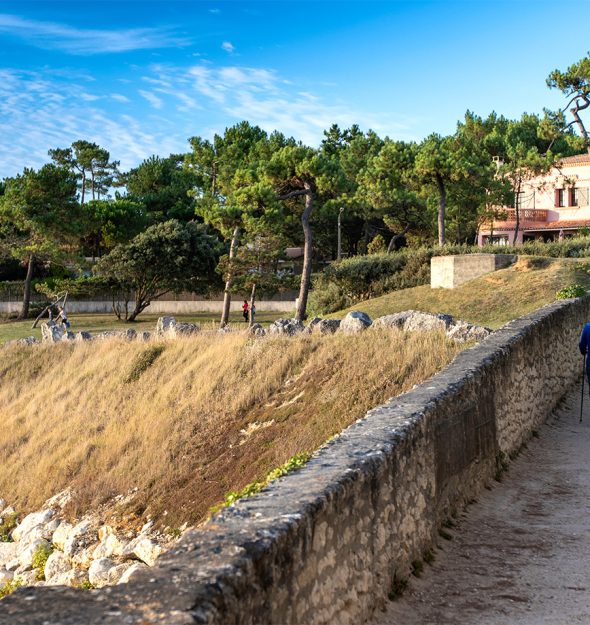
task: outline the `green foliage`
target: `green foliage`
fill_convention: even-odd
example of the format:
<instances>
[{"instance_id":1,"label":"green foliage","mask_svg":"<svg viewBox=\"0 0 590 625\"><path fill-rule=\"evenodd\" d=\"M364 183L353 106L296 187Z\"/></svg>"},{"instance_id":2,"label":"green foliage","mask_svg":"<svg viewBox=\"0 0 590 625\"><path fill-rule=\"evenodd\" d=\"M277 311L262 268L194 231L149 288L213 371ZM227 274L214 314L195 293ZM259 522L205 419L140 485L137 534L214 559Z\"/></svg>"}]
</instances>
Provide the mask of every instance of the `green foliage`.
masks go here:
<instances>
[{"instance_id":1,"label":"green foliage","mask_svg":"<svg viewBox=\"0 0 590 625\"><path fill-rule=\"evenodd\" d=\"M301 452L291 457L288 461L279 467L268 473L262 481L252 482L239 491L233 491L228 493L223 503L213 509L212 512L215 512L224 507L228 506L245 497L248 497L258 493L271 482L276 479L301 468L306 464L311 457L311 453L307 452Z\"/></svg>"},{"instance_id":2,"label":"green foliage","mask_svg":"<svg viewBox=\"0 0 590 625\"><path fill-rule=\"evenodd\" d=\"M0 525L0 542L12 542L12 539L10 535L12 531L16 526L18 522L18 517L16 513L8 514L3 517L3 521Z\"/></svg>"},{"instance_id":3,"label":"green foliage","mask_svg":"<svg viewBox=\"0 0 590 625\"><path fill-rule=\"evenodd\" d=\"M310 294L308 302L308 311L311 316L317 316L334 312L346 308L352 304L350 300L343 292L339 285L328 280L321 274L313 279L313 288Z\"/></svg>"},{"instance_id":4,"label":"green foliage","mask_svg":"<svg viewBox=\"0 0 590 625\"><path fill-rule=\"evenodd\" d=\"M44 571L47 560L53 551L53 546L49 544L40 544L36 549L33 554L31 564L33 569L37 570L37 580L41 581L45 581L45 576Z\"/></svg>"},{"instance_id":5,"label":"green foliage","mask_svg":"<svg viewBox=\"0 0 590 625\"><path fill-rule=\"evenodd\" d=\"M5 583L0 588L0 600L15 591L18 588L23 586L22 582L13 580Z\"/></svg>"},{"instance_id":6,"label":"green foliage","mask_svg":"<svg viewBox=\"0 0 590 625\"><path fill-rule=\"evenodd\" d=\"M557 291L556 295L556 299L566 299L582 297L588 293L585 287L579 284L572 284Z\"/></svg>"},{"instance_id":7,"label":"green foliage","mask_svg":"<svg viewBox=\"0 0 590 625\"><path fill-rule=\"evenodd\" d=\"M112 281L124 291L132 293L135 304L133 311L130 315L126 314L126 319L132 321L149 305L152 299L172 291L177 292L185 290L193 292L205 292L216 283L215 269L218 253L218 241L206 232L202 225L191 222L184 224L174 219L150 227L126 245L119 245L99 261L95 267L96 274Z\"/></svg>"},{"instance_id":8,"label":"green foliage","mask_svg":"<svg viewBox=\"0 0 590 625\"><path fill-rule=\"evenodd\" d=\"M367 250L369 254L381 254L386 252L387 248L384 237L380 234L377 234L371 241L368 246L368 250Z\"/></svg>"},{"instance_id":9,"label":"green foliage","mask_svg":"<svg viewBox=\"0 0 590 625\"><path fill-rule=\"evenodd\" d=\"M53 299L66 290L69 297L78 298L92 298L110 291L112 287L112 282L100 276L88 276L90 277L70 278L50 278L43 281L35 283L34 287L36 291L43 294L49 299Z\"/></svg>"},{"instance_id":10,"label":"green foliage","mask_svg":"<svg viewBox=\"0 0 590 625\"><path fill-rule=\"evenodd\" d=\"M124 383L128 384L137 381L140 377L157 359L163 352L165 348L164 345L155 345L149 347L139 354L137 356L134 360L127 375L124 379Z\"/></svg>"},{"instance_id":11,"label":"green foliage","mask_svg":"<svg viewBox=\"0 0 590 625\"><path fill-rule=\"evenodd\" d=\"M77 585L75 587L82 590L91 590L95 589L95 586L87 579L86 579Z\"/></svg>"}]
</instances>

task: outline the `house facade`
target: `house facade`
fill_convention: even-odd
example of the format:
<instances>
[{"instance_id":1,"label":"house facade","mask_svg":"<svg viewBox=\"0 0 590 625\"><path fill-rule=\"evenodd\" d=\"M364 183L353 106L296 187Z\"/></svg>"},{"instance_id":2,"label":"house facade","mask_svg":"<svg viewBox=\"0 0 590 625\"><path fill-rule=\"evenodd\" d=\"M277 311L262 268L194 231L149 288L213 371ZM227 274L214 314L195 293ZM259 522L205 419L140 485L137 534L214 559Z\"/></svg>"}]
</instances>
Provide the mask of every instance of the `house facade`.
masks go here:
<instances>
[{"instance_id":1,"label":"house facade","mask_svg":"<svg viewBox=\"0 0 590 625\"><path fill-rule=\"evenodd\" d=\"M560 159L549 173L532 179L523 184L522 190L514 204L519 206L520 220L519 230L515 242L516 209L508 207L499 209L497 219L481 225L478 237L478 244L519 245L527 241L541 240L546 241L559 240L576 235L581 228L590 228L590 154L586 153Z\"/></svg>"}]
</instances>

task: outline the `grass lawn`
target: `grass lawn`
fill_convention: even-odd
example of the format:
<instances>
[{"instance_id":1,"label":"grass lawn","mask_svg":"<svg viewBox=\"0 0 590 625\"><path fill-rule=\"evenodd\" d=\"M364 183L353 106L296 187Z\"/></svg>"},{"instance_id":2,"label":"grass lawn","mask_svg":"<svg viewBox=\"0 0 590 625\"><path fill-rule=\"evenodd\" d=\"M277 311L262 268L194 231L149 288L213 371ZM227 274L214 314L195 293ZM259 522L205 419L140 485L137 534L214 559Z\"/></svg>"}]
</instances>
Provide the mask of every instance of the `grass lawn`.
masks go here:
<instances>
[{"instance_id":1,"label":"grass lawn","mask_svg":"<svg viewBox=\"0 0 590 625\"><path fill-rule=\"evenodd\" d=\"M574 283L580 283L590 290L590 275L582 268L587 265L587 259L557 259L533 257L521 257L513 267L494 272L468 282L455 289L432 289L427 285L393 292L383 296L365 301L329 316L340 319L348 312L354 310L364 311L373 318L406 310L417 310L426 312L450 314L454 317L479 325L497 329L509 321L528 313L555 300L556 291Z\"/></svg>"},{"instance_id":2,"label":"grass lawn","mask_svg":"<svg viewBox=\"0 0 590 625\"><path fill-rule=\"evenodd\" d=\"M121 322L112 314L75 314L69 315L71 326L70 330L74 332L85 331L96 333L108 330L125 330L133 327L137 332L154 330L158 317L163 315L145 313L140 315L136 322L131 323ZM40 321L36 329L31 329L33 319L23 321L6 320L0 323L0 344L10 340L31 336L41 338L40 324L45 320ZM219 323L220 313L201 312L189 315L174 315L179 322L216 325ZM281 317L290 317L290 313L270 312L261 311L256 313L256 321L264 325L268 324ZM231 312L229 322L237 327L245 326L241 312Z\"/></svg>"}]
</instances>

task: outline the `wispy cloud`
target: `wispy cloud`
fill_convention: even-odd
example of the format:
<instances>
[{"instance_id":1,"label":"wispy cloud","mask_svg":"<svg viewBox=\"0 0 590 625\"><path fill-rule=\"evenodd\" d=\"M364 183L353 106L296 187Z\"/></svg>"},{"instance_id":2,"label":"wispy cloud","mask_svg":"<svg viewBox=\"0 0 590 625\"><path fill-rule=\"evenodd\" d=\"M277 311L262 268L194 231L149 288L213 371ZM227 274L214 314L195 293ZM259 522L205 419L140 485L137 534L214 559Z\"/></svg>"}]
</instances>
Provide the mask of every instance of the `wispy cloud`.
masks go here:
<instances>
[{"instance_id":1,"label":"wispy cloud","mask_svg":"<svg viewBox=\"0 0 590 625\"><path fill-rule=\"evenodd\" d=\"M121 103L128 103L131 101L127 97L121 94L115 93L110 95L111 99Z\"/></svg>"},{"instance_id":2,"label":"wispy cloud","mask_svg":"<svg viewBox=\"0 0 590 625\"><path fill-rule=\"evenodd\" d=\"M134 166L151 154L165 154L186 150L186 133L180 136L173 124L165 119L159 119L156 126L126 114L118 114L105 108L106 97L91 101L80 100L78 86L56 78L47 78L45 74L4 69L0 69L0 132L5 139L0 145L0 179L20 172L24 166L38 167L48 161L47 151L51 148L68 146L77 139L85 139L96 142L109 150L114 158L120 160L124 169Z\"/></svg>"},{"instance_id":3,"label":"wispy cloud","mask_svg":"<svg viewBox=\"0 0 590 625\"><path fill-rule=\"evenodd\" d=\"M221 48L227 52L229 53L233 53L235 49L234 45L230 42L228 41L226 41L222 43Z\"/></svg>"},{"instance_id":4,"label":"wispy cloud","mask_svg":"<svg viewBox=\"0 0 590 625\"><path fill-rule=\"evenodd\" d=\"M157 96L152 92L150 92L143 90L139 90L138 93L149 102L151 106L157 109L161 109L163 105L162 99Z\"/></svg>"},{"instance_id":5,"label":"wispy cloud","mask_svg":"<svg viewBox=\"0 0 590 625\"><path fill-rule=\"evenodd\" d=\"M32 20L9 14L0 14L0 34L8 35L19 38L35 46L46 49L57 49L71 54L82 55L89 55L101 53L115 53L143 49L153 49L187 45L191 42L187 38L176 35L172 30L163 28L108 29L85 29L57 23Z\"/></svg>"}]
</instances>

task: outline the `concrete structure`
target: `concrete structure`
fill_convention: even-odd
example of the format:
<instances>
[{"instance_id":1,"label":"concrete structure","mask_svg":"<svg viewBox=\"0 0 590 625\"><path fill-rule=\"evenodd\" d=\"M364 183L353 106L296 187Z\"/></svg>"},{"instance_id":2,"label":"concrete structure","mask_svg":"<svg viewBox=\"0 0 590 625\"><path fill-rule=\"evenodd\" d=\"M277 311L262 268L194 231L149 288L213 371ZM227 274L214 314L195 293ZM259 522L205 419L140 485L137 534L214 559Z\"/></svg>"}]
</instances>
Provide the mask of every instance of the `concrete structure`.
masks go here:
<instances>
[{"instance_id":1,"label":"concrete structure","mask_svg":"<svg viewBox=\"0 0 590 625\"><path fill-rule=\"evenodd\" d=\"M431 288L443 288L452 289L472 279L508 266L516 261L516 256L504 254L465 254L452 256L439 256L431 258Z\"/></svg>"},{"instance_id":2,"label":"concrete structure","mask_svg":"<svg viewBox=\"0 0 590 625\"><path fill-rule=\"evenodd\" d=\"M153 300L145 312L149 314L168 315L175 315L192 314L200 312L221 312L223 303L221 300ZM111 300L77 300L69 299L67 303L67 314L86 313L109 314L113 312L113 305ZM267 311L293 313L296 306L296 300L262 300L255 303L258 312ZM0 302L0 314L20 313L22 306L21 301ZM231 302L231 311L242 311L242 299L236 299Z\"/></svg>"},{"instance_id":3,"label":"concrete structure","mask_svg":"<svg viewBox=\"0 0 590 625\"><path fill-rule=\"evenodd\" d=\"M590 154L586 153L561 159L548 174L536 177L524 183L520 194L516 197L513 207L498 208L499 214L492 224L488 223L481 226L478 241L480 246L487 243L500 244L519 244L532 240L557 240L573 236L579 232L580 228L590 228ZM516 219L516 210L514 206L519 206L520 220L519 231L514 242Z\"/></svg>"},{"instance_id":4,"label":"concrete structure","mask_svg":"<svg viewBox=\"0 0 590 625\"><path fill-rule=\"evenodd\" d=\"M397 581L409 575L413 561L420 560L436 542L441 524L475 497L503 468L551 412L581 371L577 343L581 326L590 317L590 297L581 299L557 302L503 327L477 346L461 353L445 370L418 387L373 410L330 442L301 470L276 481L261 494L243 500L219 513L209 524L188 533L175 549L162 556L159 566L136 575L129 584L89 592L53 587L19 589L1 602L0 625L113 625L146 623L172 625L291 625L360 624L386 603Z\"/></svg>"}]
</instances>

